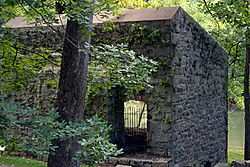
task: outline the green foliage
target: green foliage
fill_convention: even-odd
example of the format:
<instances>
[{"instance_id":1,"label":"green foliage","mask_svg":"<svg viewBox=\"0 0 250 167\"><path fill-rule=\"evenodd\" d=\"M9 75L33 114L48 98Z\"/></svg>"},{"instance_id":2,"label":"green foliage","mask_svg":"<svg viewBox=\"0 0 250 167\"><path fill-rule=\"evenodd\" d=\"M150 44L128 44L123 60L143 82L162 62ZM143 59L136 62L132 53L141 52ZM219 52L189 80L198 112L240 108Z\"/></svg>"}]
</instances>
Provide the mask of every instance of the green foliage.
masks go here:
<instances>
[{"instance_id":1,"label":"green foliage","mask_svg":"<svg viewBox=\"0 0 250 167\"><path fill-rule=\"evenodd\" d=\"M39 55L35 54L27 55L21 54L16 50L12 49L14 50L9 51L5 49L1 51L0 52L3 56L0 63L1 65L0 75L2 76L0 80L2 84L0 85L0 89L7 94L13 93L22 90L22 88L26 86L30 83L33 83L37 81L37 77L39 72L41 72L43 67L45 67L48 63L44 58ZM49 57L49 55L43 54L44 57Z\"/></svg>"},{"instance_id":2,"label":"green foliage","mask_svg":"<svg viewBox=\"0 0 250 167\"><path fill-rule=\"evenodd\" d=\"M199 5L201 6L197 1L183 0L179 1L175 0L165 1L155 0L148 3L142 0L128 0L115 3L111 0L102 1L98 1L94 4L90 1L82 1L81 3L71 0L26 0L22 1L12 0L0 0L0 63L1 83L0 81L1 94L5 93L22 92L26 90L27 85L36 84L38 73L44 74L41 70L48 65L38 54L27 55L19 52L11 46L16 45L10 39L3 36L4 29L2 29L2 25L15 16L24 15L29 16L29 20L39 17L36 21L40 22L45 20L47 24L59 21L55 17L55 1L61 3L66 8L65 13L67 17L80 23L92 26L87 20L86 15L91 13L91 7L98 13L102 12L105 18L109 9L113 9L117 4L124 8L159 7L173 5L180 5L189 13L207 30L216 37L219 42L231 53L229 74L230 78L229 83L229 91L230 101L236 101L238 105L242 106L242 99L241 95L242 89L242 81L243 67L242 63L244 52L244 28L236 29L235 27L249 26L249 12L242 6L244 1L241 2L228 0L222 1L216 1L208 4L214 12L213 14L224 22L232 25L221 24L220 33L211 15L199 12ZM90 67L89 86L89 95L95 95L107 88L108 89L117 85L121 85L126 87L129 93L133 93L145 89L150 73L156 71L156 64L137 55L123 46L102 45L93 49L93 55L98 55L93 59L93 63ZM42 143L41 146L46 147L50 146L45 140L49 140L59 137L63 138L78 134L72 127L81 129L78 125L68 124L70 125L63 124L56 130L61 130L61 133L51 134L54 125L49 121L54 119L47 115L52 109L42 114L31 108L23 108L20 106L20 111L24 112L23 118L28 119L38 117L39 119L35 120L33 125L31 120L27 125L25 122L19 121L11 126L23 125L21 127L27 127L31 126L31 129L41 129L36 132L32 131L32 135L38 135L34 138L25 137L22 146L27 150L44 155L45 153L37 147ZM7 126L15 117L6 116L4 112L0 112L0 120L2 123L0 126L1 137L5 137L10 136L10 132L13 132L12 127ZM97 146L96 143L102 143L99 145L108 145L95 135L98 140L90 139L90 143L80 140L82 145L89 148L93 146ZM135 30L139 29L138 40L144 36L145 28L134 26ZM101 155L91 150L87 153L82 153L82 155L90 154L97 158ZM45 133L48 138L41 140L35 140L42 137L40 133ZM156 31L151 34L152 40L160 34ZM49 90L52 92L56 89L56 81L52 82L53 89ZM20 140L19 136L24 134L17 134L14 139ZM5 110L16 110L10 106ZM146 69L140 69L140 63ZM40 110L37 104L31 104ZM49 127L41 128L48 123ZM29 144L36 149L29 148ZM50 55L44 54L47 59ZM27 102L26 95L23 101ZM133 42L129 38L128 41ZM52 97L50 93L48 97ZM103 139L106 139L105 134ZM30 90L35 88L33 86ZM67 130L63 129L67 127Z\"/></svg>"},{"instance_id":3,"label":"green foliage","mask_svg":"<svg viewBox=\"0 0 250 167\"><path fill-rule=\"evenodd\" d=\"M118 150L114 144L109 143L109 135L110 127L108 127L106 122L95 116L82 122L73 123L73 122L66 123L62 122L58 122L57 119L59 116L57 112L51 108L50 112L46 114L41 115L36 109L32 108L28 108L24 107L19 104L15 103L9 103L1 102L0 107L1 122L0 123L1 126L0 133L3 134L1 140L5 141L5 145L8 145L14 139L18 139L18 148L23 151L30 152L36 155L41 156L47 156L49 152L49 149L54 150L58 147L53 146L51 142L56 139L63 140L75 137L79 140L79 144L83 145L83 149L74 156L80 159L88 160L94 163L95 162L103 160L107 158L107 156L120 154L122 150Z\"/></svg>"},{"instance_id":4,"label":"green foliage","mask_svg":"<svg viewBox=\"0 0 250 167\"><path fill-rule=\"evenodd\" d=\"M210 34L219 42L221 46L225 48L230 54L229 61L229 82L228 80L229 88L229 102L237 103L238 107L242 108L243 104L243 96L242 98L243 86L244 62L245 48L245 33L246 27L249 27L249 8L244 0L240 1L224 0L206 0L207 6L205 5L204 0L193 1L189 0L150 0L146 2L141 0L123 0L119 2L123 8L134 8L155 7L176 6L180 6L189 14Z\"/></svg>"},{"instance_id":5,"label":"green foliage","mask_svg":"<svg viewBox=\"0 0 250 167\"><path fill-rule=\"evenodd\" d=\"M244 71L245 53L245 43L244 45L245 38L244 33L242 29L234 28L232 26L228 25L228 29L221 29L220 32L221 32L217 38L217 39L223 47L227 50L229 54L228 61L229 65L228 72L228 94L229 102L232 103L236 103L238 108L243 109L244 103L242 102L244 102L242 94L243 90Z\"/></svg>"},{"instance_id":6,"label":"green foliage","mask_svg":"<svg viewBox=\"0 0 250 167\"><path fill-rule=\"evenodd\" d=\"M86 99L88 115L94 114L89 111L93 111L96 113L100 113L103 111L103 107L105 107L108 95L108 90L117 86L125 88L125 93L127 97L139 94L150 86L149 82L151 74L157 70L158 64L157 62L153 60L142 55L138 55L133 51L128 49L128 46L124 44L114 45L109 45L103 44L91 48L91 61L89 65L88 84L87 99Z\"/></svg>"},{"instance_id":7,"label":"green foliage","mask_svg":"<svg viewBox=\"0 0 250 167\"><path fill-rule=\"evenodd\" d=\"M10 6L7 0L0 0L0 26L1 26L5 23L10 19L16 16L16 14L18 14L21 12L18 12L17 7L13 7L11 4Z\"/></svg>"},{"instance_id":8,"label":"green foliage","mask_svg":"<svg viewBox=\"0 0 250 167\"><path fill-rule=\"evenodd\" d=\"M124 87L127 91L128 95L137 93L146 88L149 84L150 75L157 70L157 62L142 55L138 55L133 51L128 49L126 45L122 44L118 45L107 45L103 44L92 48L92 53L91 53L94 57L90 64L89 69L89 93L92 94L100 92L104 88L109 89L118 85Z\"/></svg>"},{"instance_id":9,"label":"green foliage","mask_svg":"<svg viewBox=\"0 0 250 167\"><path fill-rule=\"evenodd\" d=\"M228 90L229 102L233 104L236 103L237 107L242 110L244 109L244 100L242 94L243 86L243 82L239 82L240 78L232 80L231 79L228 85Z\"/></svg>"},{"instance_id":10,"label":"green foliage","mask_svg":"<svg viewBox=\"0 0 250 167\"><path fill-rule=\"evenodd\" d=\"M136 94L150 86L149 83L150 75L157 70L157 62L142 55L138 55L133 51L128 49L127 45L122 44L118 45L103 45L105 44L94 47L91 48L91 61L89 65L88 86L87 99L87 103L90 103L93 98L105 92L105 90L110 89L118 85L124 87L128 96ZM5 56L0 63L2 66L2 70L0 72L2 75L0 87L2 91L2 95L7 95L11 94L20 102L28 106L37 108L42 113L46 113L49 108L54 104L56 98L57 86L59 76L58 74L59 68L42 58L47 57L56 62L59 56L53 56L53 54L46 55L44 51L43 57L39 55L35 54L26 55L18 54L18 58L15 62L16 65L13 68L13 58L15 53L14 49L13 52L9 52L9 56Z\"/></svg>"},{"instance_id":11,"label":"green foliage","mask_svg":"<svg viewBox=\"0 0 250 167\"><path fill-rule=\"evenodd\" d=\"M249 6L248 8L249 2L245 0L239 1L227 0L223 0L225 1L221 1L211 2L209 5L210 9L214 12L214 15L223 21L229 23L238 28L249 27L250 23L249 16L250 18Z\"/></svg>"},{"instance_id":12,"label":"green foliage","mask_svg":"<svg viewBox=\"0 0 250 167\"><path fill-rule=\"evenodd\" d=\"M217 34L216 38L223 47L227 50L230 55L229 60L229 72L228 70L229 78L228 84L229 86L229 101L237 104L239 108L243 109L243 98L242 94L243 90L244 71L245 53L245 46L247 26L248 28L250 24L249 18L250 16L248 2L244 0L240 1L225 0L221 1L222 0L213 1L207 0L207 5L205 5L203 1L201 2L203 7L205 8L206 13L212 14L215 19L217 19L223 23L220 24L221 28Z\"/></svg>"},{"instance_id":13,"label":"green foliage","mask_svg":"<svg viewBox=\"0 0 250 167\"><path fill-rule=\"evenodd\" d=\"M57 134L56 131L65 125L54 120L59 117L57 113L52 109L50 110L51 112L45 115L39 114L37 110L33 108L26 108L17 103L12 103L0 102L0 111L1 115L6 119L3 123L1 120L0 125L6 127L1 129L1 133L5 134L3 139L7 145L14 140L18 139L19 148L25 151L31 152L37 155L46 156L48 149L51 144L51 140L57 138Z\"/></svg>"},{"instance_id":14,"label":"green foliage","mask_svg":"<svg viewBox=\"0 0 250 167\"><path fill-rule=\"evenodd\" d=\"M153 30L149 30L148 26L147 25L137 24L132 24L131 26L129 35L124 37L124 39L122 39L122 42L128 43L129 46L145 47L143 46L147 45L151 45L156 42L165 42L160 37L161 35L159 30L155 28Z\"/></svg>"},{"instance_id":15,"label":"green foliage","mask_svg":"<svg viewBox=\"0 0 250 167\"><path fill-rule=\"evenodd\" d=\"M173 123L175 120L171 117L167 117L162 120L164 123Z\"/></svg>"},{"instance_id":16,"label":"green foliage","mask_svg":"<svg viewBox=\"0 0 250 167\"><path fill-rule=\"evenodd\" d=\"M51 145L51 141L55 139L63 140L68 138L77 137L84 148L82 152L77 153L76 158L85 159L91 159L91 161L96 161L104 159L108 156L121 153L121 151L116 149L114 145L108 142L108 135L109 129L106 124L96 117L80 123L72 123L56 122L58 116L53 108L48 108L46 112L41 112L34 108L39 105L33 102L30 107L18 104L2 103L0 112L5 120L1 128L1 132L5 134L6 138L2 138L7 141L12 138L19 138L18 146L23 150L28 151L43 156L48 155L48 148L55 149L57 148ZM3 24L11 18L18 15L23 15L27 16L29 21L46 24L50 26L57 21L55 14L56 13L55 6L56 2L61 4L65 9L63 11L67 18L83 25L84 28L93 26L89 21L88 15L91 15L93 11L100 13L105 17L108 12L116 7L115 1L111 0L88 1L60 0L25 0L21 1L11 0L1 0L0 3L3 8L0 12L5 12L8 8L17 10L9 10L9 14L0 16L1 24L1 29ZM100 77L102 74L104 79L108 79L111 83L108 87L110 88L115 85L123 85L127 86L130 84L135 86L127 91L130 92L141 90L147 81L152 68L150 68L154 62L142 56L135 56L135 53L120 46L110 46L106 45L95 49L97 54L98 49L106 53L101 53L93 60L111 61L110 66L103 64L99 66ZM41 58L50 59L49 54L40 55L36 54L29 55L18 49L19 47L23 48L25 46L12 42L9 38L5 40L8 44L1 41L1 45L0 49L3 56L1 59L1 71L4 76L0 86L5 89L0 94L9 94L15 92L23 92L27 86L38 81L37 76L47 64ZM108 56L113 55L112 59L105 58L104 55ZM83 37L91 35L84 31ZM150 71L141 70L140 65ZM121 81L117 81L117 77L121 77ZM149 65L141 63L146 61ZM1 34L1 38L6 36ZM92 75L95 77L98 75Z\"/></svg>"},{"instance_id":17,"label":"green foliage","mask_svg":"<svg viewBox=\"0 0 250 167\"><path fill-rule=\"evenodd\" d=\"M99 117L94 117L93 118L86 121L86 125L80 126L87 128L87 130L83 130L85 133L81 136L83 136L79 141L79 142L84 149L76 155L80 157L92 162L93 163L101 162L111 156L116 156L122 153L122 150L117 150L117 149L113 143L112 145L109 141L109 130L111 130L107 125L105 122L101 122Z\"/></svg>"}]
</instances>

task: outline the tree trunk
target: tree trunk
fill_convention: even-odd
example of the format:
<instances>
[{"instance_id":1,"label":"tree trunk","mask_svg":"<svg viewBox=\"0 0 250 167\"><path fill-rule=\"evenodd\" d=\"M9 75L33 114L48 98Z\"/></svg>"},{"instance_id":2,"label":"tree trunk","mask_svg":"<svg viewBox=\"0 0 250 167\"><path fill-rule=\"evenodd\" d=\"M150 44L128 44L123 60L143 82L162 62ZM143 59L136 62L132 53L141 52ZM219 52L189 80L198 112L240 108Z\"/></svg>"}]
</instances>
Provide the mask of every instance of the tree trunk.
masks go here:
<instances>
[{"instance_id":1,"label":"tree trunk","mask_svg":"<svg viewBox=\"0 0 250 167\"><path fill-rule=\"evenodd\" d=\"M86 93L86 85L88 68L88 64L89 58L86 50L83 45L85 43L90 43L90 37L85 41L83 41L82 31L81 31L83 27L74 21L68 20L66 30L66 37L65 37L63 50L61 68L59 84L59 89L57 103L58 111L60 115L59 121L72 122L77 122L83 120L84 116L84 104ZM58 148L54 152L50 152L48 163L48 167L79 167L80 165L78 161L74 159L75 153L81 149L81 148L77 141L77 137L65 140L56 140L51 143ZM86 28L85 35L90 33L91 29ZM90 14L90 21L92 21L92 17Z\"/></svg>"},{"instance_id":2,"label":"tree trunk","mask_svg":"<svg viewBox=\"0 0 250 167\"><path fill-rule=\"evenodd\" d=\"M244 95L245 119L245 142L244 155L244 159L246 160L250 160L250 109L249 88L249 74L250 56L250 29L248 29L246 33L246 58L245 67L244 84Z\"/></svg>"}]
</instances>

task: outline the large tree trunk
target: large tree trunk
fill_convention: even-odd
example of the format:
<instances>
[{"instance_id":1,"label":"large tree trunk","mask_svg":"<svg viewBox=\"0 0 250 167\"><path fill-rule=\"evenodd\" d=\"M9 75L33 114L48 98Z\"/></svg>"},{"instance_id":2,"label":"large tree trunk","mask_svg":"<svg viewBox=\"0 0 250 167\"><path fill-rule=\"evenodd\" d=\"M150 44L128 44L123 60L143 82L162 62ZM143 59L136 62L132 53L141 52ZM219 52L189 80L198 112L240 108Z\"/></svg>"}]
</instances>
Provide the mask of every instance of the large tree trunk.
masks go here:
<instances>
[{"instance_id":1,"label":"large tree trunk","mask_svg":"<svg viewBox=\"0 0 250 167\"><path fill-rule=\"evenodd\" d=\"M246 33L246 58L245 67L244 84L244 91L245 115L245 142L244 155L244 159L246 160L250 160L250 109L249 88L249 74L250 56L250 29L248 29Z\"/></svg>"},{"instance_id":2,"label":"large tree trunk","mask_svg":"<svg viewBox=\"0 0 250 167\"><path fill-rule=\"evenodd\" d=\"M89 58L86 50L83 45L85 43L90 43L90 36L87 41L83 41L82 32L82 26L77 23L73 21L68 20L66 30L66 36L64 42L61 67L57 105L60 116L59 121L72 122L77 122L83 120L84 116L84 102L86 94L86 84L88 68L88 64ZM80 166L79 162L74 159L75 153L81 149L77 141L77 138L73 138L66 140L57 140L53 141L53 145L58 147L55 151L55 153L50 153L48 161L48 167L78 167ZM87 29L84 35L88 34L92 30ZM90 14L90 21L92 18Z\"/></svg>"}]
</instances>

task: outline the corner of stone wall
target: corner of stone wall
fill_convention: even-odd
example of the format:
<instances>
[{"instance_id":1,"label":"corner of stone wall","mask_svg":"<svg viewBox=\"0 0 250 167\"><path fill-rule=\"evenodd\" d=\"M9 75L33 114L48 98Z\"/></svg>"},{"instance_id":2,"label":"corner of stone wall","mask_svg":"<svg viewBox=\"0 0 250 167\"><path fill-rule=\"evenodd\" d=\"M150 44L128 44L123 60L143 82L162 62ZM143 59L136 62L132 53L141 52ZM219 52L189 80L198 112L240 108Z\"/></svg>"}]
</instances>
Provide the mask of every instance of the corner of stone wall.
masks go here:
<instances>
[{"instance_id":1,"label":"corner of stone wall","mask_svg":"<svg viewBox=\"0 0 250 167\"><path fill-rule=\"evenodd\" d=\"M172 154L173 164L178 165L183 163L203 165L209 161L213 165L219 162L226 162L227 136L227 54L215 41L215 40L208 36L208 33L200 27L198 23L193 20L184 10L180 9L174 17L172 21L172 27L174 27L174 31L172 33L172 40L175 45L174 56L171 67L174 74L173 79L173 91L172 98L173 116L175 120L172 129L172 141L173 146L171 152Z\"/></svg>"}]
</instances>

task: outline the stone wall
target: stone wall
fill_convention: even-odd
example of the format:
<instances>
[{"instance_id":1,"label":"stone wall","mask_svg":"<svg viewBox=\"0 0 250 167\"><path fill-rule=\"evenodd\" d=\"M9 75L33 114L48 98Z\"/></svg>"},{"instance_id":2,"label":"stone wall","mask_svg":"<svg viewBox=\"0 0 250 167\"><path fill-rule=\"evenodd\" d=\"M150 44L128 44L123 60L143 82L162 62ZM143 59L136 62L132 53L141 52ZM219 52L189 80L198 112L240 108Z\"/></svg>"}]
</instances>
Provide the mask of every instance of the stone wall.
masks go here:
<instances>
[{"instance_id":1,"label":"stone wall","mask_svg":"<svg viewBox=\"0 0 250 167\"><path fill-rule=\"evenodd\" d=\"M170 20L162 20L164 21L144 22L116 23L117 28L111 31L102 32L100 29L96 31L96 36L92 39L95 41L105 41L109 43L129 43L130 49L134 50L138 55L142 54L155 60L159 62L158 72L152 75L150 82L151 88L147 88L145 102L147 103L148 117L147 139L148 145L147 151L149 154L162 156L165 157L170 156L170 150L172 147L171 134L171 125L173 121L171 101L172 91L173 93L172 78L173 74L171 70L171 62L173 58L174 52L174 46L171 42L171 35L172 29ZM155 38L151 38L153 33Z\"/></svg>"},{"instance_id":2,"label":"stone wall","mask_svg":"<svg viewBox=\"0 0 250 167\"><path fill-rule=\"evenodd\" d=\"M147 139L148 145L147 152L154 155L166 156L170 156L170 148L172 147L171 138L171 124L173 120L171 102L171 96L173 91L172 82L171 62L174 54L173 49L174 47L171 43L171 36L172 28L169 20L162 20L164 21L144 22L122 23L117 23L115 30L103 31L101 25L96 27L95 32L97 34L93 36L92 43L96 44L101 43L128 43L130 49L133 49L138 55L143 54L143 55L154 59L159 62L158 72L153 75L150 82L152 88L146 90L146 101L148 108L148 128ZM37 28L39 27L34 27L30 28L18 29L18 35L25 44L34 48L40 46L48 48L54 48L57 50L61 51L62 41L61 36L56 32L47 27ZM117 108L112 104L108 104L110 114L116 112L111 109ZM117 120L117 123L110 123L120 125L118 118L108 116L107 119ZM120 134L120 128L113 127L115 132L112 133L116 134ZM63 27L56 27L57 30L63 30ZM117 139L113 139L113 141L117 141ZM50 37L54 38L52 41ZM115 142L120 145L121 143ZM59 32L63 34L63 31ZM104 109L105 112L108 109Z\"/></svg>"},{"instance_id":3,"label":"stone wall","mask_svg":"<svg viewBox=\"0 0 250 167\"><path fill-rule=\"evenodd\" d=\"M148 152L154 155L167 156L171 156L174 164L181 166L194 165L204 165L209 162L213 165L219 162L226 162L227 158L227 53L187 14L181 8L172 20L164 21L125 23L119 23L117 30L110 32L105 32L104 35L108 41L117 41L117 39L123 39L132 35L131 28L134 24L147 25L149 33L157 29L160 33L160 38L149 44L138 42L130 43L130 47L137 52L155 59L159 62L159 70L152 78L151 83L153 88L148 91L147 101L149 114L148 117ZM137 37L133 37L134 41L138 41ZM145 36L141 39L145 41Z\"/></svg>"},{"instance_id":4,"label":"stone wall","mask_svg":"<svg viewBox=\"0 0 250 167\"><path fill-rule=\"evenodd\" d=\"M93 36L92 43L96 44L105 42L109 44L112 43L129 43L129 47L137 52L138 55L142 54L145 56L153 58L159 62L159 71L153 75L150 84L152 85L152 89L147 89L146 96L146 101L148 108L148 132L147 136L148 146L147 152L154 155L166 156L170 156L171 140L171 126L172 118L171 97L172 91L171 79L172 75L171 70L171 61L173 57L173 46L170 40L171 37L170 32L172 32L169 20L149 22L131 23L116 23L117 28L110 31L103 31L102 26L97 26L95 31L97 35ZM31 27L29 28L16 29L18 33L17 37L27 46L34 48L40 47L51 48L61 51L63 39L59 34L48 27ZM117 125L121 123L115 116L111 117L111 113L114 113L113 109L116 108L114 104L108 104L109 115L106 118L111 122L110 120L117 120L117 123L110 123ZM115 132L111 134L120 134L120 128L113 127ZM63 27L58 27L54 28L59 31L60 34L63 34ZM114 143L122 145L122 141ZM119 139L112 139L112 141L116 141ZM108 109L104 109L105 113Z\"/></svg>"},{"instance_id":5,"label":"stone wall","mask_svg":"<svg viewBox=\"0 0 250 167\"><path fill-rule=\"evenodd\" d=\"M214 165L219 162L226 162L227 158L227 73L227 53L211 38L208 35L197 23L182 10L179 10L173 19L173 24L174 30L172 33L172 42L176 44L174 51L174 58L172 62L172 69L175 74L173 78L173 84L172 107L174 120L172 132L172 142L173 146L172 153L173 163L183 165L190 164L205 164L208 160Z\"/></svg>"},{"instance_id":6,"label":"stone wall","mask_svg":"<svg viewBox=\"0 0 250 167\"><path fill-rule=\"evenodd\" d=\"M54 26L53 28L54 30L48 27L33 27L21 28L17 28L13 29L15 36L16 37L12 39L15 39L19 41L24 44L25 44L26 47L29 47L33 49L40 48L42 47L55 50L60 52L62 51L64 31L65 26Z\"/></svg>"},{"instance_id":7,"label":"stone wall","mask_svg":"<svg viewBox=\"0 0 250 167\"><path fill-rule=\"evenodd\" d=\"M97 44L102 42L111 43L128 43L130 48L140 54L153 58L159 62L158 72L153 74L150 82L152 87L146 91L146 101L148 108L148 126L147 138L148 144L147 153L158 156L166 157L171 156L173 164L177 166L198 165L204 166L209 161L213 165L219 162L226 162L227 156L227 53L189 16L180 7L172 19L162 20L123 22L115 23L116 28L108 31L103 31L102 26L97 26L95 30L96 34L93 38L92 43ZM61 49L62 37L48 28L44 27L36 33L36 28L26 29L21 33L28 46L42 46ZM64 27L56 27L62 31Z\"/></svg>"}]
</instances>

